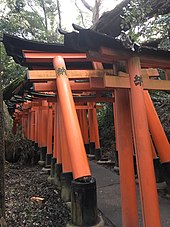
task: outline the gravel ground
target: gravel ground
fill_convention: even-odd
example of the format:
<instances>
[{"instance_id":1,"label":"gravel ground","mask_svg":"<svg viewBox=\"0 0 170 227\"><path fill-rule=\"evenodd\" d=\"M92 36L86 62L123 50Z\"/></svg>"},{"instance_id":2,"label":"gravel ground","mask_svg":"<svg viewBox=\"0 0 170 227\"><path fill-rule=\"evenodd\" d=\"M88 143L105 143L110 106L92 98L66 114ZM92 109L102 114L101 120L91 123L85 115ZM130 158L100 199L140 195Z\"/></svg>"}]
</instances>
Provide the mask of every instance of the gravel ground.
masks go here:
<instances>
[{"instance_id":1,"label":"gravel ground","mask_svg":"<svg viewBox=\"0 0 170 227\"><path fill-rule=\"evenodd\" d=\"M55 186L47 182L47 174L41 174L41 169L39 166L25 167L18 164L8 164L6 167L6 171L5 175L6 183L6 220L9 227L31 227L35 226L48 227L64 227L70 219L70 214L69 210L63 202L60 197L60 193ZM34 197L39 197L44 199L41 203L41 201L37 202Z\"/></svg>"}]
</instances>

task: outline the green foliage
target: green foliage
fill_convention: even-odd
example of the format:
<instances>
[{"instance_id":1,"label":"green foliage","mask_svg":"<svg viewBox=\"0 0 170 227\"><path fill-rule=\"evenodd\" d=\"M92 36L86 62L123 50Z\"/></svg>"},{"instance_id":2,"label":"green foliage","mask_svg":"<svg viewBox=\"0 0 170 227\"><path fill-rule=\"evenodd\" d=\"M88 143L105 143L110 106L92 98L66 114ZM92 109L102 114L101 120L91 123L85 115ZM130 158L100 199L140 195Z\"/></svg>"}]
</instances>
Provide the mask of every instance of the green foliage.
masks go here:
<instances>
[{"instance_id":1,"label":"green foliage","mask_svg":"<svg viewBox=\"0 0 170 227\"><path fill-rule=\"evenodd\" d=\"M15 78L20 77L24 74L25 74L26 70L26 68L22 67L14 62L14 61L11 57L7 56L4 48L1 43L1 51L0 56L1 54L1 60L2 64L1 65L2 69L1 74L2 72L2 81L3 87L4 87L13 81Z\"/></svg>"},{"instance_id":2,"label":"green foliage","mask_svg":"<svg viewBox=\"0 0 170 227\"><path fill-rule=\"evenodd\" d=\"M98 110L97 117L98 115L99 131L101 143L101 145L104 149L104 151L109 150L111 149L111 145L115 144L114 143L114 131L113 118L114 120L113 111L113 105L109 103L105 103L101 105L103 105L103 108Z\"/></svg>"},{"instance_id":3,"label":"green foliage","mask_svg":"<svg viewBox=\"0 0 170 227\"><path fill-rule=\"evenodd\" d=\"M58 26L57 19L57 8L55 0L0 0L1 5L0 14L0 36L2 40L3 33L7 33L13 35L20 36L18 37L29 39L46 42L58 42L58 41L62 42L62 38L57 32ZM16 78L22 76L26 71L26 69L15 63L12 58L7 56L4 48L1 46L1 60L2 64L1 68L2 72L2 80L3 86L7 85Z\"/></svg>"},{"instance_id":4,"label":"green foliage","mask_svg":"<svg viewBox=\"0 0 170 227\"><path fill-rule=\"evenodd\" d=\"M157 2L152 2L144 0L132 0L124 10L124 14L122 17L122 29L128 30L128 33L133 40L136 41L140 42L147 41L152 41L156 39L161 39L160 47L166 49L170 49L169 35L170 27L170 13L159 15L161 10L164 10L162 9L157 9ZM162 7L164 6L162 2Z\"/></svg>"},{"instance_id":5,"label":"green foliage","mask_svg":"<svg viewBox=\"0 0 170 227\"><path fill-rule=\"evenodd\" d=\"M1 12L0 18L1 18L0 24L0 28L1 32L16 35L24 38L36 40L41 41L56 42L60 38L57 34L58 25L57 20L57 10L56 1L52 0L14 0L16 1L10 0L5 0L1 2L3 2L4 8Z\"/></svg>"}]
</instances>

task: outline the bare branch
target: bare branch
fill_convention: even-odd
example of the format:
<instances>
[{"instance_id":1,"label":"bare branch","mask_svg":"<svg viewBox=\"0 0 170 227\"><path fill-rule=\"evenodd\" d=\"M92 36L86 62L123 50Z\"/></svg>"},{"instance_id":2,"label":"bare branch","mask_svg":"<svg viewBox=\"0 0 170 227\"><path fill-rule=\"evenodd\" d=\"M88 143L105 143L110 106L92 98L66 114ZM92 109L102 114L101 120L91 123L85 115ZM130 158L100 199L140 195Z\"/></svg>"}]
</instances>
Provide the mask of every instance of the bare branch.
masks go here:
<instances>
[{"instance_id":1,"label":"bare branch","mask_svg":"<svg viewBox=\"0 0 170 227\"><path fill-rule=\"evenodd\" d=\"M45 23L46 31L48 31L48 25L47 20L46 9L44 0L42 0L42 6L44 14Z\"/></svg>"},{"instance_id":2,"label":"bare branch","mask_svg":"<svg viewBox=\"0 0 170 227\"><path fill-rule=\"evenodd\" d=\"M59 20L59 28L61 29L62 28L61 23L61 15L60 4L59 0L57 0L57 7Z\"/></svg>"},{"instance_id":3,"label":"bare branch","mask_svg":"<svg viewBox=\"0 0 170 227\"><path fill-rule=\"evenodd\" d=\"M87 0L81 0L81 1L86 8L92 12L93 12L93 7L89 5L86 1Z\"/></svg>"},{"instance_id":4,"label":"bare branch","mask_svg":"<svg viewBox=\"0 0 170 227\"><path fill-rule=\"evenodd\" d=\"M83 27L86 28L84 21L83 13L82 12L77 3L77 0L75 0L75 5L77 8L79 12L81 19Z\"/></svg>"},{"instance_id":5,"label":"bare branch","mask_svg":"<svg viewBox=\"0 0 170 227\"><path fill-rule=\"evenodd\" d=\"M92 22L93 25L98 21L99 17L100 8L102 3L102 0L95 0L95 5L93 9L93 13Z\"/></svg>"},{"instance_id":6,"label":"bare branch","mask_svg":"<svg viewBox=\"0 0 170 227\"><path fill-rule=\"evenodd\" d=\"M40 14L39 14L37 10L36 11L34 7L33 9L33 7L30 3L29 1L28 4L28 5L35 14L41 18L42 18ZM46 27L43 20L41 20L44 27L45 28Z\"/></svg>"}]
</instances>

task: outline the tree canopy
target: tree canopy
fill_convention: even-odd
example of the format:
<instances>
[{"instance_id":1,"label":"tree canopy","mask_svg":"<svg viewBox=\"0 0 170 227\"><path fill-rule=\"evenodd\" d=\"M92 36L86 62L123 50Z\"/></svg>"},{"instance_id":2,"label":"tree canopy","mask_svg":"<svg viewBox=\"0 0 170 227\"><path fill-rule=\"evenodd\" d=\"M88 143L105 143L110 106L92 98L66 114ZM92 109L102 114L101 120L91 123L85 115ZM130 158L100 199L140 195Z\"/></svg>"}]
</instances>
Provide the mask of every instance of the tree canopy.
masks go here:
<instances>
[{"instance_id":1,"label":"tree canopy","mask_svg":"<svg viewBox=\"0 0 170 227\"><path fill-rule=\"evenodd\" d=\"M148 0L124 0L112 10L103 14L96 24L93 27L94 30L110 35L114 37L118 36L121 32L121 30L127 31L133 40L141 42L159 39L161 40L161 47L168 49L170 49L169 35L170 33L170 0L161 0L163 1L155 0L152 1Z\"/></svg>"},{"instance_id":2,"label":"tree canopy","mask_svg":"<svg viewBox=\"0 0 170 227\"><path fill-rule=\"evenodd\" d=\"M133 40L143 42L152 41L156 39L160 39L160 46L170 50L169 33L170 35L170 0L165 0L161 1L157 0L124 0L111 11L105 13L100 17L103 4L104 4L104 0L96 0L92 1L86 0L72 0L71 2L76 8L78 12L79 18L77 18L77 23L87 28L89 19L90 18L92 26L94 30L108 34L114 37L119 35L122 30L127 31ZM61 6L62 2L59 0L0 0L1 7L0 12L0 35L2 38L2 33L8 33L23 38L47 42L62 42L62 38L58 32L58 28L62 28L62 13ZM2 69L2 76L3 84L5 85L9 83L14 79L25 72L25 68L16 65L10 57L6 56L5 50L1 47ZM86 12L82 9L83 5Z\"/></svg>"}]
</instances>

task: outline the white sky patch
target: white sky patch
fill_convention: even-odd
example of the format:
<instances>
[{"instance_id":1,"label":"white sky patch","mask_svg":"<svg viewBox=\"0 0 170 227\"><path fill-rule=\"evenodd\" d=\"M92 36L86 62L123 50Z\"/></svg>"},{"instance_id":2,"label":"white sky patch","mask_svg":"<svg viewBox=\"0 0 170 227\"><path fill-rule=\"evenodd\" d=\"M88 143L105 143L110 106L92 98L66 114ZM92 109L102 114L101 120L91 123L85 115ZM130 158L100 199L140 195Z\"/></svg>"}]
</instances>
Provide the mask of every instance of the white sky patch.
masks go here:
<instances>
[{"instance_id":1,"label":"white sky patch","mask_svg":"<svg viewBox=\"0 0 170 227\"><path fill-rule=\"evenodd\" d=\"M66 28L68 30L72 30L72 23L77 23L78 10L77 9L75 5L75 1L73 0L61 0L60 2L61 6L62 26ZM104 0L103 3L101 10L102 13L108 11L112 10L118 4L123 0ZM89 11L85 8L81 2L81 0L77 0L77 3L82 11L90 13L90 11ZM94 4L94 0L87 0L87 1L90 5Z\"/></svg>"}]
</instances>

